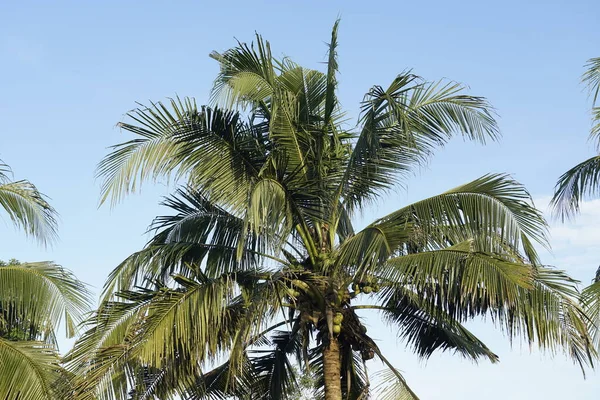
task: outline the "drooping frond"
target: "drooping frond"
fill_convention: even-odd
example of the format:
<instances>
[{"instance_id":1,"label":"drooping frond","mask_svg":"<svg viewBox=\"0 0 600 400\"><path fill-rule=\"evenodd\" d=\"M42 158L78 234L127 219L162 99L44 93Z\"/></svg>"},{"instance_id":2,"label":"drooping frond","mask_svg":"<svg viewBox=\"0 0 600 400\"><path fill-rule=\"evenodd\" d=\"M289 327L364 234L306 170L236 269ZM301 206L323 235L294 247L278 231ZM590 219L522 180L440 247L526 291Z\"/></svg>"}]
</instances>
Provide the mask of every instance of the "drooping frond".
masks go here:
<instances>
[{"instance_id":1,"label":"drooping frond","mask_svg":"<svg viewBox=\"0 0 600 400\"><path fill-rule=\"evenodd\" d=\"M439 195L406 206L376 221L341 244L339 251L338 262L342 265L351 266L356 273L361 274L368 270L373 270L391 256L412 253L417 249L426 250L442 249L468 240L480 251L492 253L511 253L515 248L518 252L523 251L531 262L538 263L538 257L532 242L537 242L546 245L547 226L542 214L530 204L530 196L523 186L504 175L488 175Z\"/></svg>"},{"instance_id":2,"label":"drooping frond","mask_svg":"<svg viewBox=\"0 0 600 400\"><path fill-rule=\"evenodd\" d=\"M70 272L50 262L40 262L36 263L11 264L4 266L0 266L0 304L4 307L10 307L15 311L11 316L15 319L7 322L12 326L18 326L22 323L38 325L46 329L53 330L57 329L62 320L65 324L67 336L72 337L75 333L77 325L83 320L83 315L90 308L89 293L85 285L74 277Z\"/></svg>"},{"instance_id":3,"label":"drooping frond","mask_svg":"<svg viewBox=\"0 0 600 400\"><path fill-rule=\"evenodd\" d=\"M475 239L478 246L486 245L481 250L496 251L500 249L490 247L495 241L489 242L490 238L498 237L501 241L523 251L531 262L538 262L537 252L533 246L533 241L547 247L547 224L541 213L531 205L531 196L524 187L506 175L490 174L436 196L414 203L388 215L375 222L374 226L391 224L400 227L412 224L418 227L421 235L434 241L446 238L456 243L468 239Z\"/></svg>"},{"instance_id":4,"label":"drooping frond","mask_svg":"<svg viewBox=\"0 0 600 400\"><path fill-rule=\"evenodd\" d=\"M261 274L238 272L211 279L198 272L193 279L175 275L176 290L161 287L156 290L139 290L120 293L125 301L107 302L89 322L89 329L66 358L68 368L79 375L77 387L83 398L122 399L131 387L127 380L132 378L131 365L150 366L162 371L163 378L172 391L181 393L197 383L195 379L203 368L211 365L221 357L229 355L228 374L229 383L242 378L246 364L246 348L258 339L267 322L275 316L278 310L279 284L271 280L260 284Z\"/></svg>"},{"instance_id":5,"label":"drooping frond","mask_svg":"<svg viewBox=\"0 0 600 400\"><path fill-rule=\"evenodd\" d=\"M56 211L49 204L44 197L33 184L26 180L10 181L11 169L0 161L0 209L4 210L15 225L44 244L50 243L56 239L57 235L57 228Z\"/></svg>"},{"instance_id":6,"label":"drooping frond","mask_svg":"<svg viewBox=\"0 0 600 400\"><path fill-rule=\"evenodd\" d=\"M256 379L252 388L252 398L269 400L284 399L288 399L289 394L293 392L297 386L297 380L293 363L293 357L301 351L301 343L300 335L284 331L275 331L269 340L271 348L259 349L250 352L250 360Z\"/></svg>"},{"instance_id":7,"label":"drooping frond","mask_svg":"<svg viewBox=\"0 0 600 400\"><path fill-rule=\"evenodd\" d=\"M443 310L433 308L416 293L399 286L390 286L385 288L383 296L387 298L380 310L387 322L398 328L398 337L406 342L420 357L427 358L437 351L451 351L472 360L476 361L481 358L485 358L493 362L497 362L498 358L489 348L452 316Z\"/></svg>"},{"instance_id":8,"label":"drooping frond","mask_svg":"<svg viewBox=\"0 0 600 400\"><path fill-rule=\"evenodd\" d=\"M384 400L418 400L418 398L408 389L404 380L398 378L397 371L390 369L386 369L378 372L375 376L377 383L374 389L375 394L377 399Z\"/></svg>"},{"instance_id":9,"label":"drooping frond","mask_svg":"<svg viewBox=\"0 0 600 400\"><path fill-rule=\"evenodd\" d=\"M190 276L200 269L210 277L216 277L224 273L235 271L244 271L256 268L264 261L272 258L266 244L268 239L279 240L271 231L262 231L262 217L267 218L270 212L284 211L279 207L254 201L254 212L249 214L256 218L258 226L252 232L244 219L236 216L209 201L201 192L188 187L177 191L174 195L165 199L163 204L176 214L157 217L150 228L157 232L144 249L131 255L112 271L105 286L105 296L110 296L113 292L140 286L152 286L154 281L159 280L165 282L175 273ZM268 200L270 191L266 190L261 193Z\"/></svg>"},{"instance_id":10,"label":"drooping frond","mask_svg":"<svg viewBox=\"0 0 600 400\"><path fill-rule=\"evenodd\" d=\"M592 333L593 331L593 341L595 349L600 349L600 280L596 279L592 284L584 289L582 295L582 300L584 308L589 318L588 325Z\"/></svg>"},{"instance_id":11,"label":"drooping frond","mask_svg":"<svg viewBox=\"0 0 600 400\"><path fill-rule=\"evenodd\" d=\"M412 290L420 296L435 296L431 301L436 301L440 304L447 304L443 311L450 313L451 318L461 321L478 314L483 314L490 308L496 309L501 308L506 304L516 304L522 291L533 288L533 268L529 265L508 262L499 256L474 251L450 249L410 254L390 259L381 269L379 275L393 286L397 286L402 290ZM384 292L385 297L395 295L394 291Z\"/></svg>"},{"instance_id":12,"label":"drooping frond","mask_svg":"<svg viewBox=\"0 0 600 400\"><path fill-rule=\"evenodd\" d=\"M560 177L555 187L555 193L551 201L554 211L561 217L563 221L579 212L581 200L582 201L590 196L596 196L600 191L600 156L595 156L586 160L567 171Z\"/></svg>"},{"instance_id":13,"label":"drooping frond","mask_svg":"<svg viewBox=\"0 0 600 400\"><path fill-rule=\"evenodd\" d=\"M591 341L586 324L586 316L578 303L579 295L576 288L576 283L562 272L551 268L507 262L496 256L473 253L460 256L457 250L448 249L435 252L411 254L393 259L388 263L389 282L400 282L389 285L396 290L384 290L382 296L389 303L398 290L411 290L420 300L425 311L438 315L447 314L456 321L465 321L476 316L490 315L495 322L499 324L510 339L525 338L531 344L536 343L539 347L552 353L563 351L581 366L592 365Z\"/></svg>"},{"instance_id":14,"label":"drooping frond","mask_svg":"<svg viewBox=\"0 0 600 400\"><path fill-rule=\"evenodd\" d=\"M218 109L198 108L192 99L172 99L169 107L161 103L154 104L150 107L137 109L127 115L134 123L121 123L119 127L140 137L113 147L113 151L100 162L97 175L103 179L101 203L110 198L113 204L129 193L137 191L143 181L173 176L177 178L184 176L197 188L202 190L214 201L225 207L240 208L247 195L247 189L249 182L261 166L262 155L260 134L242 122L238 113Z\"/></svg>"},{"instance_id":15,"label":"drooping frond","mask_svg":"<svg viewBox=\"0 0 600 400\"><path fill-rule=\"evenodd\" d=\"M600 57L589 59L585 66L586 70L582 77L582 82L586 85L590 92L593 98L593 105L597 102L600 91Z\"/></svg>"}]
</instances>

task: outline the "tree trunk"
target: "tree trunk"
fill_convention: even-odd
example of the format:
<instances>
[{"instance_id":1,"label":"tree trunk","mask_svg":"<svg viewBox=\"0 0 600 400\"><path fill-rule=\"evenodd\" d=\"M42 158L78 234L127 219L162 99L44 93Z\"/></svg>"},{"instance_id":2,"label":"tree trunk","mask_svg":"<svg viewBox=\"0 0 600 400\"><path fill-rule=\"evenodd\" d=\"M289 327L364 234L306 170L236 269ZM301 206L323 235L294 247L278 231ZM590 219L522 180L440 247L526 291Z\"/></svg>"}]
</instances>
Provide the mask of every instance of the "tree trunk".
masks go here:
<instances>
[{"instance_id":1,"label":"tree trunk","mask_svg":"<svg viewBox=\"0 0 600 400\"><path fill-rule=\"evenodd\" d=\"M341 379L340 375L341 369L340 351L338 339L334 337L330 339L328 346L326 346L323 352L323 359L325 391L325 400L342 400Z\"/></svg>"}]
</instances>

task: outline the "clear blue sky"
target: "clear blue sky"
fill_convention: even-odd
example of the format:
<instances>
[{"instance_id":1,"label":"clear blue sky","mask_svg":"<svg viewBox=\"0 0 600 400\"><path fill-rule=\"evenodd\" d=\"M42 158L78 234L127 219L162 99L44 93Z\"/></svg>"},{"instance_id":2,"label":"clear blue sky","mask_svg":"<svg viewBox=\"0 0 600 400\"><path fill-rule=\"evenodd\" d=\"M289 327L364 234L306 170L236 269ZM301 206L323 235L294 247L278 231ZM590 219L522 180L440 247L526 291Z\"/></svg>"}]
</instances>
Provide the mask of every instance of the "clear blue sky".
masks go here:
<instances>
[{"instance_id":1,"label":"clear blue sky","mask_svg":"<svg viewBox=\"0 0 600 400\"><path fill-rule=\"evenodd\" d=\"M397 192L364 217L366 221L409 202L444 190L489 172L509 172L526 185L543 207L557 178L566 169L594 152L587 140L590 104L579 82L585 60L600 55L600 4L596 1L509 1L495 2L473 1L454 2L440 1L416 2L301 1L205 2L105 1L99 2L29 1L0 3L0 158L12 166L17 178L28 178L37 184L61 213L60 242L49 250L42 250L2 222L0 258L14 257L27 261L51 259L69 268L98 290L110 270L123 258L143 245L145 228L159 211L157 201L170 190L164 185L151 186L112 210L106 207L98 209L99 183L94 181L95 166L110 145L129 138L114 126L137 101L160 100L172 95L193 96L205 103L217 66L208 56L210 50L224 50L235 44L234 38L249 42L256 30L270 40L275 53L288 55L301 64L322 69L329 32L337 15L343 17L340 32L340 98L354 119L364 92L373 84L386 84L398 73L408 68L428 79L449 78L469 85L473 94L486 96L496 108L504 137L500 143L482 147L456 140L439 153L428 169L411 181L408 192ZM450 355L435 356L427 363L421 362L395 342L385 329L375 329L394 361L423 399L596 399L600 390L600 374L591 374L585 382L576 368L560 357L552 358L517 347L512 350L490 325L473 324L503 360L499 365L475 365ZM589 203L585 215L574 224L552 228L554 253L545 255L546 261L568 270L587 283L600 259L600 203Z\"/></svg>"}]
</instances>

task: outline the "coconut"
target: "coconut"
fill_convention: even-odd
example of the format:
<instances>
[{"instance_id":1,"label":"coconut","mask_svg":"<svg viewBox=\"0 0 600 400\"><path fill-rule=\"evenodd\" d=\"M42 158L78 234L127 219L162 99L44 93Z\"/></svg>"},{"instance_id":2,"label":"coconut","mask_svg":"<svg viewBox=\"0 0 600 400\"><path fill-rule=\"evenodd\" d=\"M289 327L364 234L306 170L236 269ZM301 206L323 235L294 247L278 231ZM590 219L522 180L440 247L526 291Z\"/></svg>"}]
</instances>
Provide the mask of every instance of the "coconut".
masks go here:
<instances>
[{"instance_id":1,"label":"coconut","mask_svg":"<svg viewBox=\"0 0 600 400\"><path fill-rule=\"evenodd\" d=\"M341 323L343 320L343 315L340 313L336 313L336 314L333 318L333 323L337 325L341 324Z\"/></svg>"}]
</instances>

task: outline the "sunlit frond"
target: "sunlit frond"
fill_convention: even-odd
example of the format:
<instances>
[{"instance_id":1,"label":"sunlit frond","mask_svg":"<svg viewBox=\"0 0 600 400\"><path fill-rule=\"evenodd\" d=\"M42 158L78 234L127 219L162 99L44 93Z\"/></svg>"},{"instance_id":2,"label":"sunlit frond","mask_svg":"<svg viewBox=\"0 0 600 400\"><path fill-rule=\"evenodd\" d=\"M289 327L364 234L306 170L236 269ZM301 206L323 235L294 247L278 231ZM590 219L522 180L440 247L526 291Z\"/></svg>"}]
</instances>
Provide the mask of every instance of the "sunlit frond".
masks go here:
<instances>
[{"instance_id":1,"label":"sunlit frond","mask_svg":"<svg viewBox=\"0 0 600 400\"><path fill-rule=\"evenodd\" d=\"M260 146L254 130L244 124L237 113L218 109L198 108L192 99L173 99L168 106L161 103L154 104L150 107L137 109L127 114L134 123L121 123L119 127L140 137L113 147L113 151L101 161L98 167L98 177L103 179L101 203L110 198L113 203L117 202L126 194L137 191L143 181L165 177L179 178L185 176L196 188L201 189L215 201L225 207L240 208L247 195L249 181L257 174L257 168L260 168L262 154L256 152L256 146Z\"/></svg>"},{"instance_id":2,"label":"sunlit frond","mask_svg":"<svg viewBox=\"0 0 600 400\"><path fill-rule=\"evenodd\" d=\"M2 373L0 377L0 398L8 400L34 399L45 400L53 400L57 398L69 398L60 396L60 389L55 386L61 379L61 375L58 357L52 346L41 342L19 341L9 341L0 337L0 369Z\"/></svg>"},{"instance_id":3,"label":"sunlit frond","mask_svg":"<svg viewBox=\"0 0 600 400\"><path fill-rule=\"evenodd\" d=\"M491 113L491 108L484 98L462 94L464 86L454 83L427 83L411 73L403 73L398 76L386 90L376 85L368 92L362 105L361 129L351 154L342 184L341 196L349 209L354 209L373 200L383 192L402 182L402 178L427 161L434 148L445 143L456 134L461 134L468 139L484 142L489 139L494 140L499 136L498 127Z\"/></svg>"},{"instance_id":4,"label":"sunlit frond","mask_svg":"<svg viewBox=\"0 0 600 400\"><path fill-rule=\"evenodd\" d=\"M52 243L57 237L57 213L47 201L46 199L31 182L25 180L11 181L10 177L12 173L9 167L0 161L0 209L3 209L13 223L29 235L37 239L43 244Z\"/></svg>"},{"instance_id":5,"label":"sunlit frond","mask_svg":"<svg viewBox=\"0 0 600 400\"><path fill-rule=\"evenodd\" d=\"M76 279L71 273L61 267L49 262L40 262L36 263L11 264L4 266L0 266L0 303L4 307L10 306L14 311L12 317L16 320L7 322L15 327L21 323L38 325L50 330L56 330L61 322L65 323L67 336L72 337L75 333L77 326L83 319L84 314L90 309L89 292L84 284Z\"/></svg>"}]
</instances>

